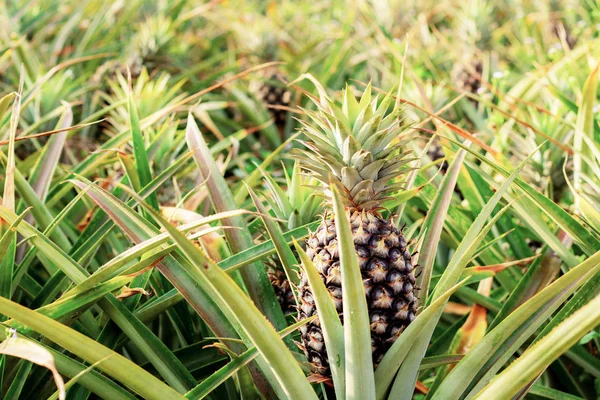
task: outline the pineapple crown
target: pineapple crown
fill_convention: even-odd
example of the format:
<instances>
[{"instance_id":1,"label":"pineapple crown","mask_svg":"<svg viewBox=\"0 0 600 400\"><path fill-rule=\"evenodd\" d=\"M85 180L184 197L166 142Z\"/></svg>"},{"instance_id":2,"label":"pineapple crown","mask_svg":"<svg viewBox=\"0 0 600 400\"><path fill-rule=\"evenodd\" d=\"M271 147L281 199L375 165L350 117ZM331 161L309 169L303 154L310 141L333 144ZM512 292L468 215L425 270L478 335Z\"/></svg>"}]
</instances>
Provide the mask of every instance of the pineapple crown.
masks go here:
<instances>
[{"instance_id":1,"label":"pineapple crown","mask_svg":"<svg viewBox=\"0 0 600 400\"><path fill-rule=\"evenodd\" d=\"M389 198L391 194L401 189L402 185L395 180L409 170L408 164L415 159L409 157L412 153L405 146L411 138L407 137L405 120L402 110L394 104L394 98L390 91L380 102L378 96L372 96L371 84L369 84L358 102L352 90L348 85L343 92L343 101L341 106L330 100L321 86L317 86L320 93L320 101L314 100L317 107L317 112L304 110L310 121L301 121L306 139L300 142L308 149L297 150L296 155L304 169L309 171L325 186L320 188L326 194L330 183L337 184L348 208L358 210L376 210L381 208L381 203Z\"/></svg>"}]
</instances>

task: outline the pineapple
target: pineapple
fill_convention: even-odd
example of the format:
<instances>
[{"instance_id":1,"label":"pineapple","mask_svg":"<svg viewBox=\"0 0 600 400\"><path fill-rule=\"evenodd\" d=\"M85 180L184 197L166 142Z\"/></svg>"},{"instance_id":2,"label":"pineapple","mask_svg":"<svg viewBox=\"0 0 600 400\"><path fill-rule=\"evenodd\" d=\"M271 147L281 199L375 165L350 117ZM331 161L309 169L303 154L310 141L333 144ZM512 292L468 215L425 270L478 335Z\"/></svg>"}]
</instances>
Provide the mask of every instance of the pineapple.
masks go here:
<instances>
[{"instance_id":1,"label":"pineapple","mask_svg":"<svg viewBox=\"0 0 600 400\"><path fill-rule=\"evenodd\" d=\"M267 274L281 308L284 314L290 314L294 312L296 308L296 303L290 282L278 259L273 259L272 262L267 264Z\"/></svg>"},{"instance_id":2,"label":"pineapple","mask_svg":"<svg viewBox=\"0 0 600 400\"><path fill-rule=\"evenodd\" d=\"M404 328L415 318L416 306L414 264L402 231L380 213L383 202L400 189L397 179L407 171L410 152L405 150L406 139L401 136L404 125L401 111L394 107L393 98L389 93L380 103L378 97L372 98L369 85L358 104L351 89L346 88L341 107L327 99L327 105L320 104L317 112L307 112L311 122L303 122L305 135L309 139L303 143L307 148L296 153L303 167L321 182L323 191L327 195L330 182L338 186L344 198L352 229L356 253L363 278L371 325L373 362L376 366ZM324 218L316 231L306 241L308 255L318 270L332 297L338 312L342 314L342 294L335 224L335 219L330 214ZM302 347L308 359L322 375L328 376L330 372L320 324L317 320L301 327ZM298 293L299 301L299 318L307 318L317 313L311 289L305 276L301 276Z\"/></svg>"},{"instance_id":3,"label":"pineapple","mask_svg":"<svg viewBox=\"0 0 600 400\"><path fill-rule=\"evenodd\" d=\"M477 95L482 85L483 62L479 58L473 57L468 65L457 64L457 68L453 72L455 84L460 89L472 94ZM478 102L472 98L471 102L476 106Z\"/></svg>"},{"instance_id":4,"label":"pineapple","mask_svg":"<svg viewBox=\"0 0 600 400\"><path fill-rule=\"evenodd\" d=\"M320 197L315 196L314 186L318 184L317 180L301 172L299 165L295 163L290 177L286 172L286 190L284 191L270 175L264 173L265 182L273 196L266 198L276 218L284 222L282 228L286 231L292 230L315 221L322 208L322 201ZM296 302L290 282L278 257L275 257L267 266L268 275L282 309L287 314L296 312Z\"/></svg>"},{"instance_id":5,"label":"pineapple","mask_svg":"<svg viewBox=\"0 0 600 400\"><path fill-rule=\"evenodd\" d=\"M285 75L278 71L273 71L264 82L263 81L258 90L259 97L264 103L274 120L275 125L281 130L285 128L287 116L287 108L290 107L292 99L292 92L286 87L285 82L287 82Z\"/></svg>"},{"instance_id":6,"label":"pineapple","mask_svg":"<svg viewBox=\"0 0 600 400\"><path fill-rule=\"evenodd\" d=\"M427 153L430 158L434 162L441 159L445 157L442 147L441 143L439 143L439 140L435 140L429 147ZM446 174L449 166L449 164L444 160L440 168L442 174Z\"/></svg>"}]
</instances>

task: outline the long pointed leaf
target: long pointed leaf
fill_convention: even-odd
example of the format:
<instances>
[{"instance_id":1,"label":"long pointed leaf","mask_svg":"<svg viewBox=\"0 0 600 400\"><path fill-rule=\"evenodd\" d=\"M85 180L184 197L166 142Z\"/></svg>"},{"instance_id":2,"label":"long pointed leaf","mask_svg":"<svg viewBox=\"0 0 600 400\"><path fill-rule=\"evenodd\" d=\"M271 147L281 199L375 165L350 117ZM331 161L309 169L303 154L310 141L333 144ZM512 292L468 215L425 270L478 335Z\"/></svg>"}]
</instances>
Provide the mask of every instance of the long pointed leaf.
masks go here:
<instances>
[{"instance_id":1,"label":"long pointed leaf","mask_svg":"<svg viewBox=\"0 0 600 400\"><path fill-rule=\"evenodd\" d=\"M0 297L0 308L3 314L30 327L58 345L91 363L104 360L99 366L102 371L121 382L135 392L148 399L183 399L184 397L152 375L141 368L131 361L78 332L34 311L28 309L7 299Z\"/></svg>"},{"instance_id":2,"label":"long pointed leaf","mask_svg":"<svg viewBox=\"0 0 600 400\"><path fill-rule=\"evenodd\" d=\"M572 346L589 331L597 326L600 319L600 295L569 317L524 353L476 395L475 399L485 399L495 396L502 398L509 398L515 395L532 380L541 373L557 358Z\"/></svg>"},{"instance_id":3,"label":"long pointed leaf","mask_svg":"<svg viewBox=\"0 0 600 400\"><path fill-rule=\"evenodd\" d=\"M333 201L336 229L340 259L340 270L342 283L344 326L344 333L345 341L344 345L345 365L346 399L375 399L375 381L373 369L370 322L362 275L359 266L348 215L336 185L330 184L333 195Z\"/></svg>"},{"instance_id":4,"label":"long pointed leaf","mask_svg":"<svg viewBox=\"0 0 600 400\"><path fill-rule=\"evenodd\" d=\"M190 113L187 122L186 138L189 148L193 151L196 162L209 190L213 206L217 212L231 211L237 208L232 194L214 162L213 158L193 117ZM241 274L251 298L264 314L278 329L282 329L286 326L285 319L265 270L261 265L255 263L241 269ZM245 250L253 246L252 238L242 218L233 217L223 221L224 225L240 228L225 231L228 243L234 253Z\"/></svg>"},{"instance_id":5,"label":"long pointed leaf","mask_svg":"<svg viewBox=\"0 0 600 400\"><path fill-rule=\"evenodd\" d=\"M216 263L206 256L202 250L195 246L180 232L157 213L146 207L153 216L171 236L194 267L196 275L208 283L211 296L220 298L226 306L230 310L263 357L269 361L268 365L272 370L286 394L292 398L305 399L316 399L316 396L305 378L298 364L291 353L270 323L266 321L261 313L240 288Z\"/></svg>"},{"instance_id":6,"label":"long pointed leaf","mask_svg":"<svg viewBox=\"0 0 600 400\"><path fill-rule=\"evenodd\" d=\"M341 399L345 398L345 356L344 329L330 294L316 268L302 247L297 242L293 242L295 246L300 258L309 284L312 290L315 303L318 311L320 324L327 350L327 354L337 398Z\"/></svg>"}]
</instances>

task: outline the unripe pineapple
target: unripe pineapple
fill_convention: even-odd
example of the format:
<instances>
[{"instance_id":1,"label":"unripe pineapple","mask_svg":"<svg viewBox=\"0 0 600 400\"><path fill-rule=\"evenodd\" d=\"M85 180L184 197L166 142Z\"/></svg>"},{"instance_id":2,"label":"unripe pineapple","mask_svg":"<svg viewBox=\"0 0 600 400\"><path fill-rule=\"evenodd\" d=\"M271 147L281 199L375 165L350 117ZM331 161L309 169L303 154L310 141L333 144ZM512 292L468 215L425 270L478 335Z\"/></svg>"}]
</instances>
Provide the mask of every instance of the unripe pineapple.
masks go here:
<instances>
[{"instance_id":1,"label":"unripe pineapple","mask_svg":"<svg viewBox=\"0 0 600 400\"><path fill-rule=\"evenodd\" d=\"M268 77L261 85L258 90L260 98L268 109L274 120L275 125L280 129L284 129L285 127L287 116L287 108L290 107L292 99L292 93L286 86L287 79L285 77L280 71L272 71Z\"/></svg>"},{"instance_id":2,"label":"unripe pineapple","mask_svg":"<svg viewBox=\"0 0 600 400\"><path fill-rule=\"evenodd\" d=\"M482 85L483 62L478 58L474 56L468 65L457 64L457 68L453 72L454 80L457 87L462 90L472 94L477 95ZM472 100L473 104L476 106L478 101Z\"/></svg>"},{"instance_id":3,"label":"unripe pineapple","mask_svg":"<svg viewBox=\"0 0 600 400\"><path fill-rule=\"evenodd\" d=\"M271 284L272 285L279 303L284 314L289 314L294 312L296 308L296 302L291 285L282 267L278 261L278 259L268 266L267 274Z\"/></svg>"},{"instance_id":4,"label":"unripe pineapple","mask_svg":"<svg viewBox=\"0 0 600 400\"><path fill-rule=\"evenodd\" d=\"M427 152L428 156L430 157L433 162L437 161L445 157L442 146L437 139L430 146ZM442 174L446 174L449 166L448 162L444 160L441 165L440 170Z\"/></svg>"},{"instance_id":5,"label":"unripe pineapple","mask_svg":"<svg viewBox=\"0 0 600 400\"><path fill-rule=\"evenodd\" d=\"M414 265L402 231L380 213L383 202L400 189L397 179L406 172L410 158L401 135L404 127L401 110L393 107L393 97L389 94L380 102L377 97L372 98L370 85L358 103L351 89L346 89L341 107L328 100L326 104L318 104L318 112L306 112L312 121L303 123L307 141L303 142L309 150L301 150L298 155L304 169L310 171L323 185L323 190L327 195L330 181L339 187L349 214L357 257L362 274L371 324L373 363L377 364L402 331L415 317L416 306ZM333 299L338 312L342 313L342 294L339 257L334 217L330 213L307 241L307 253L318 270ZM302 344L309 361L314 364L322 375L330 375L328 360L320 324L317 320L301 327ZM302 276L299 288L299 319L317 314L312 292L306 276Z\"/></svg>"}]
</instances>

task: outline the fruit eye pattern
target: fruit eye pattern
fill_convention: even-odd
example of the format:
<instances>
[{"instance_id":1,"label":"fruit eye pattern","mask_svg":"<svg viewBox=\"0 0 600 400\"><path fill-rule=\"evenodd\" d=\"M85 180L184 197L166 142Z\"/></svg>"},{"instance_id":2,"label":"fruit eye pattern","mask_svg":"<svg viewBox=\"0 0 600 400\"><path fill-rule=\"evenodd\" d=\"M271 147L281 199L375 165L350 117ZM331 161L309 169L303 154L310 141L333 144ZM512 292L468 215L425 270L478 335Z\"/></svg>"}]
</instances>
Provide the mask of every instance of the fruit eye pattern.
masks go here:
<instances>
[{"instance_id":1,"label":"fruit eye pattern","mask_svg":"<svg viewBox=\"0 0 600 400\"><path fill-rule=\"evenodd\" d=\"M373 361L376 366L404 328L414 320L416 312L415 279L412 257L407 248L407 244L402 233L389 220L355 211L350 218L359 265L363 279L371 326ZM342 296L339 262L335 232L335 221L327 218L307 240L307 255L311 258L333 299L337 310L343 319ZM300 328L303 348L309 360L322 375L330 374L326 349L318 319ZM300 301L299 312L300 319L318 315L308 280L304 277L301 281L298 289Z\"/></svg>"}]
</instances>

